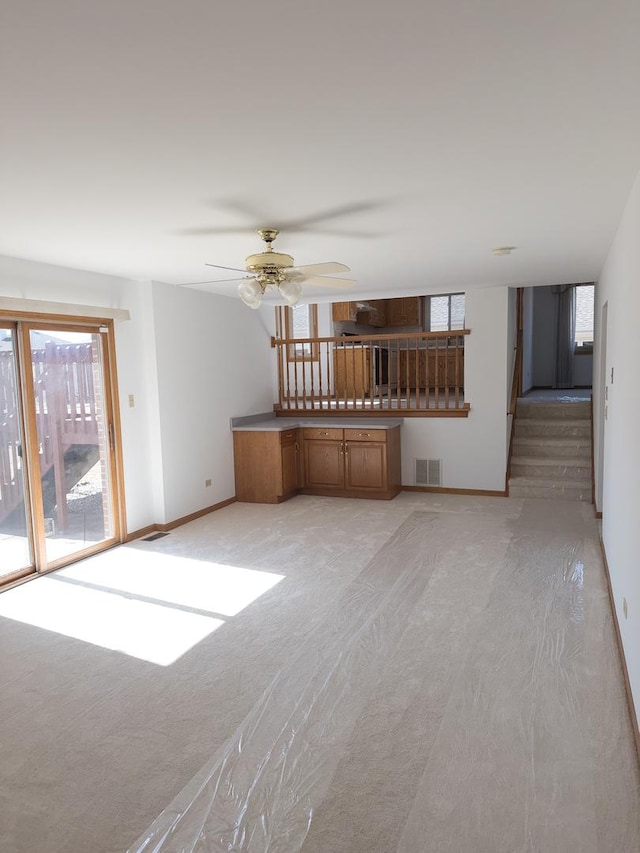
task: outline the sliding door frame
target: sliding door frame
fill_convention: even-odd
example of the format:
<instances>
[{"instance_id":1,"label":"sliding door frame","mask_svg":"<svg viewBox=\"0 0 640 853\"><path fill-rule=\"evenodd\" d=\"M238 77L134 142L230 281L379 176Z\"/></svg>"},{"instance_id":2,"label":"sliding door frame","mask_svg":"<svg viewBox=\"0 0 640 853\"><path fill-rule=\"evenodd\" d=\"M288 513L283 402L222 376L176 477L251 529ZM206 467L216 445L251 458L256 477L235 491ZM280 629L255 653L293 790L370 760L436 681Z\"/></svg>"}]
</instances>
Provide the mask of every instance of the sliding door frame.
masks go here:
<instances>
[{"instance_id":1,"label":"sliding door frame","mask_svg":"<svg viewBox=\"0 0 640 853\"><path fill-rule=\"evenodd\" d=\"M18 570L5 578L7 586L40 574L44 574L122 543L126 536L126 520L120 414L119 408L113 319L19 312L0 312L0 325L5 323L14 329L15 335L17 382L23 440L24 485L27 527L31 545L32 565L24 570ZM99 335L101 344L102 377L105 406L106 445L109 463L109 481L108 486L112 525L111 536L87 547L53 560L47 561L44 531L44 513L35 404L34 382L31 359L30 332L39 330L54 331L57 327L62 331L73 331Z\"/></svg>"}]
</instances>

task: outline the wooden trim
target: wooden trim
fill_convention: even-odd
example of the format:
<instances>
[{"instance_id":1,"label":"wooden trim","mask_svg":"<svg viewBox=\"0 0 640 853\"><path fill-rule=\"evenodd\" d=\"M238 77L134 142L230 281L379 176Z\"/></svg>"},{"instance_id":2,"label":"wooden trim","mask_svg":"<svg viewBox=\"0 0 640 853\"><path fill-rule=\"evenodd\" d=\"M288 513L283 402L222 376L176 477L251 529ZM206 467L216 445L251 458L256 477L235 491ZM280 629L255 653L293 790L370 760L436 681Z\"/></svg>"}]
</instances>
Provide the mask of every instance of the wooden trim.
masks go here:
<instances>
[{"instance_id":1,"label":"wooden trim","mask_svg":"<svg viewBox=\"0 0 640 853\"><path fill-rule=\"evenodd\" d=\"M104 306L91 306L51 301L0 296L0 311L3 315L7 313L18 320L27 320L34 317L51 319L61 318L69 322L86 319L95 322L96 319L115 320L130 320L130 313L128 309L113 308Z\"/></svg>"},{"instance_id":2,"label":"wooden trim","mask_svg":"<svg viewBox=\"0 0 640 853\"><path fill-rule=\"evenodd\" d=\"M155 529L162 532L169 531L225 507L237 501L235 495L232 497L205 508L164 524L156 524Z\"/></svg>"},{"instance_id":3,"label":"wooden trim","mask_svg":"<svg viewBox=\"0 0 640 853\"><path fill-rule=\"evenodd\" d=\"M35 406L34 402L35 394L31 357L29 327L28 323L19 323L17 329L20 377L20 386L24 395L21 401L23 416L23 427L25 435L25 447L23 451L24 472L26 480L25 501L29 500L29 522L33 551L34 564L37 571L41 572L47 568L46 547L44 532L44 511Z\"/></svg>"},{"instance_id":4,"label":"wooden trim","mask_svg":"<svg viewBox=\"0 0 640 853\"><path fill-rule=\"evenodd\" d=\"M600 537L600 543L610 603L622 670L631 722L633 731L638 761L640 762L640 726L635 706L624 649L613 592L609 567L604 542Z\"/></svg>"},{"instance_id":5,"label":"wooden trim","mask_svg":"<svg viewBox=\"0 0 640 853\"><path fill-rule=\"evenodd\" d=\"M466 403L460 409L424 409L420 410L392 409L379 410L359 409L308 409L281 408L276 404L273 409L276 417L317 418L344 418L397 418L401 419L412 418L467 418L470 411L470 404Z\"/></svg>"},{"instance_id":6,"label":"wooden trim","mask_svg":"<svg viewBox=\"0 0 640 853\"><path fill-rule=\"evenodd\" d=\"M0 579L0 590L4 592L4 591L20 584L32 577L37 577L38 574L35 568L33 566L17 570L7 575Z\"/></svg>"},{"instance_id":7,"label":"wooden trim","mask_svg":"<svg viewBox=\"0 0 640 853\"><path fill-rule=\"evenodd\" d=\"M113 320L94 317L53 317L46 323L44 315L30 316L21 321L10 321L15 330L16 346L16 364L18 371L17 389L23 434L23 441L25 506L29 508L27 519L30 540L33 546L33 569L42 574L111 547L123 541L125 522L122 451L121 446ZM38 427L34 401L35 396L30 335L31 330L57 331L71 329L100 337L103 408L106 427L112 426L116 437L113 448L107 437L107 449L109 465L109 499L111 504L112 534L99 542L54 560L48 560L44 526L44 512L42 490L42 473L40 469Z\"/></svg>"},{"instance_id":8,"label":"wooden trim","mask_svg":"<svg viewBox=\"0 0 640 853\"><path fill-rule=\"evenodd\" d=\"M105 384L105 395L110 401L110 412L114 433L114 448L110 450L112 457L112 471L114 475L114 481L111 485L112 503L115 524L114 533L120 542L124 541L126 533L126 503L124 481L124 464L122 444L121 419L119 400L119 390L117 372L117 361L115 349L114 323L110 320L105 324L108 329L107 334L102 336L104 343L104 351L103 355Z\"/></svg>"},{"instance_id":9,"label":"wooden trim","mask_svg":"<svg viewBox=\"0 0 640 853\"><path fill-rule=\"evenodd\" d=\"M155 523L149 525L145 527L126 534L123 539L123 544L129 543L144 536L157 532L158 528Z\"/></svg>"},{"instance_id":10,"label":"wooden trim","mask_svg":"<svg viewBox=\"0 0 640 853\"><path fill-rule=\"evenodd\" d=\"M424 486L419 486L401 485L401 491L447 494L471 495L495 497L508 497L506 490L488 490L466 489L444 487Z\"/></svg>"},{"instance_id":11,"label":"wooden trim","mask_svg":"<svg viewBox=\"0 0 640 853\"><path fill-rule=\"evenodd\" d=\"M71 554L49 561L46 565L44 569L40 570L39 574L43 575L47 573L75 563L81 560L117 546L121 544L120 540L113 537L93 544L83 549L75 551Z\"/></svg>"},{"instance_id":12,"label":"wooden trim","mask_svg":"<svg viewBox=\"0 0 640 853\"><path fill-rule=\"evenodd\" d=\"M400 338L405 338L431 340L446 338L451 338L470 334L472 329L460 329L460 330L436 332L402 332L379 334L375 334L349 335L348 342L353 343L361 340L370 341L379 341L396 340ZM271 347L287 344L305 342L314 343L335 342L344 343L346 338L339 336L333 336L329 337L301 338L271 338Z\"/></svg>"},{"instance_id":13,"label":"wooden trim","mask_svg":"<svg viewBox=\"0 0 640 853\"><path fill-rule=\"evenodd\" d=\"M126 534L123 542L128 543L132 541L155 532L166 532L230 505L236 502L236 497L234 496L215 504L167 523L153 523L135 531Z\"/></svg>"}]
</instances>

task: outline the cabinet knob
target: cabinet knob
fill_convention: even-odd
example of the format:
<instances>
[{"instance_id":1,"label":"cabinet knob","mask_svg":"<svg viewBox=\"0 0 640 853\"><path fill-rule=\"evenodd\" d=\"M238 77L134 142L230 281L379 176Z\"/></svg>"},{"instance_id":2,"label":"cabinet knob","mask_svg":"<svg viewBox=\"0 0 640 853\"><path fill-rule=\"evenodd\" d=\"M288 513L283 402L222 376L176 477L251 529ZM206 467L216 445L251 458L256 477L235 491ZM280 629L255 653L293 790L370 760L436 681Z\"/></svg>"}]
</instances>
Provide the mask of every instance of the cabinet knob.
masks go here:
<instances>
[{"instance_id":1,"label":"cabinet knob","mask_svg":"<svg viewBox=\"0 0 640 853\"><path fill-rule=\"evenodd\" d=\"M326 436L328 435L328 432L324 431L320 433L321 435Z\"/></svg>"},{"instance_id":2,"label":"cabinet knob","mask_svg":"<svg viewBox=\"0 0 640 853\"><path fill-rule=\"evenodd\" d=\"M361 433L363 432L359 433L359 437L370 437L370 433Z\"/></svg>"}]
</instances>

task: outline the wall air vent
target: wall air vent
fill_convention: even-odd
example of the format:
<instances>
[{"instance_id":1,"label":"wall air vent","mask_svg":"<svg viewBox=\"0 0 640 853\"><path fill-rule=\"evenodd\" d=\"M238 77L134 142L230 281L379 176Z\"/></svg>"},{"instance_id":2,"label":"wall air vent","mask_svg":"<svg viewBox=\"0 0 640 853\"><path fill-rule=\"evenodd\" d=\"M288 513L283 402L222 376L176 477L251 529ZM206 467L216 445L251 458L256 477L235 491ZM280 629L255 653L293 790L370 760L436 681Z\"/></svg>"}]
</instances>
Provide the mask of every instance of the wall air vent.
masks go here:
<instances>
[{"instance_id":1,"label":"wall air vent","mask_svg":"<svg viewBox=\"0 0 640 853\"><path fill-rule=\"evenodd\" d=\"M415 459L415 481L416 485L429 486L441 486L441 482L442 460L438 459Z\"/></svg>"}]
</instances>

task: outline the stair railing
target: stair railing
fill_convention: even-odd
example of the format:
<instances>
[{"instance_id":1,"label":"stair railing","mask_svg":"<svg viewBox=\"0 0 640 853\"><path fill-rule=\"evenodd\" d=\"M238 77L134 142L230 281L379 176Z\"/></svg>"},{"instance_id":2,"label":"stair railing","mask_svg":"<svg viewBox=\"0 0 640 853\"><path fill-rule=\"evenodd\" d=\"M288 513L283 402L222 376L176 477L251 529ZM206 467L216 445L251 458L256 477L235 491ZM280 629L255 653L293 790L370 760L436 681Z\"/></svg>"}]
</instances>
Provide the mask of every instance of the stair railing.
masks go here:
<instances>
[{"instance_id":1,"label":"stair railing","mask_svg":"<svg viewBox=\"0 0 640 853\"><path fill-rule=\"evenodd\" d=\"M464 341L469 329L455 331L421 333L358 335L342 337L272 338L272 346L276 351L278 370L278 399L274 407L276 414L317 415L350 414L420 416L467 416L470 406L464 399Z\"/></svg>"}]
</instances>

